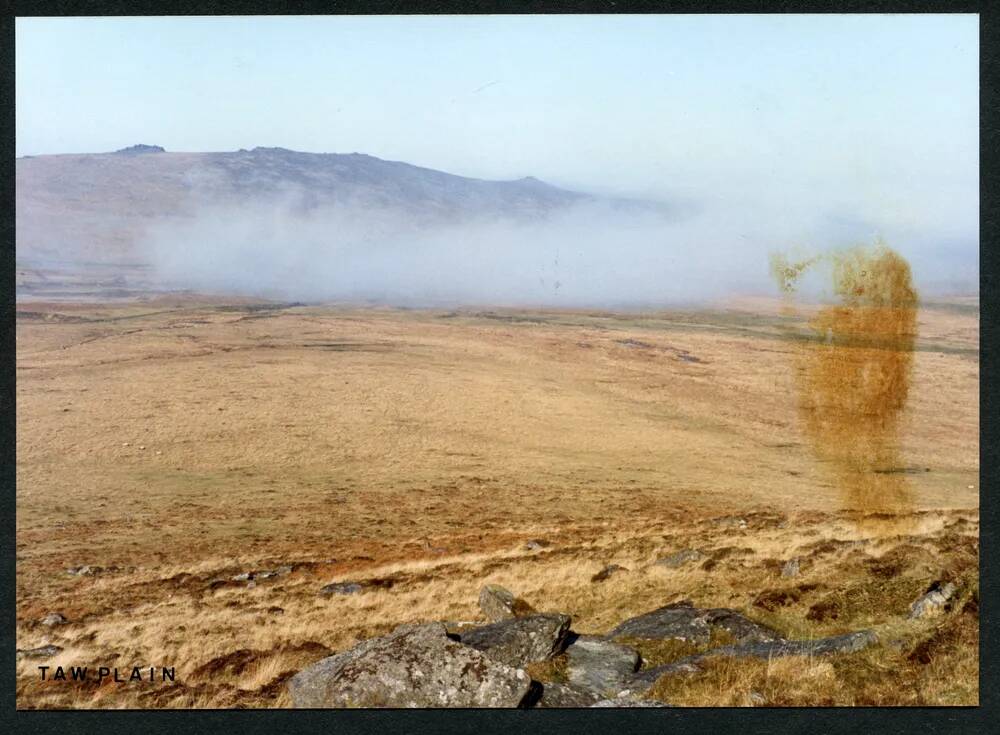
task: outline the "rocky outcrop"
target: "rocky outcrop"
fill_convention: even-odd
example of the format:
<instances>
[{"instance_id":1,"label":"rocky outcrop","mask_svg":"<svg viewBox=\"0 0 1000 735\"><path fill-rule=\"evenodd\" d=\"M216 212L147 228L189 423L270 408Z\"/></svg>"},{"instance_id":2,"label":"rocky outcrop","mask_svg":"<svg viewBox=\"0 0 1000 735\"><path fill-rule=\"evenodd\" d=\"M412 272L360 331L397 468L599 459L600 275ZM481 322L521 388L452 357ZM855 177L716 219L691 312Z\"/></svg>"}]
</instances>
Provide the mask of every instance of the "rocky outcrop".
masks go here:
<instances>
[{"instance_id":1,"label":"rocky outcrop","mask_svg":"<svg viewBox=\"0 0 1000 735\"><path fill-rule=\"evenodd\" d=\"M666 705L644 700L652 686L664 676L692 674L701 670L700 662L711 657L771 659L786 656L816 656L854 653L878 642L875 632L866 630L813 640L788 640L769 627L728 608L698 608L685 599L624 621L604 636L579 635L571 631L569 615L541 613L512 617L485 625L453 624L449 630L440 622L402 626L385 636L364 641L346 651L330 656L291 677L286 686L296 707L318 708L343 707L641 707ZM641 655L620 639L661 640L677 639L708 648L668 663L640 670ZM514 594L502 587L488 586L481 593L480 604L489 615L513 613ZM54 655L58 647L18 651L18 657ZM736 643L711 648L714 631L723 632ZM947 597L954 593L942 587L927 591ZM526 668L544 677L554 681L533 681ZM544 664L541 670L530 665Z\"/></svg>"},{"instance_id":2,"label":"rocky outcrop","mask_svg":"<svg viewBox=\"0 0 1000 735\"><path fill-rule=\"evenodd\" d=\"M122 155L138 155L152 153L164 153L165 149L159 145L138 144L114 151L115 154Z\"/></svg>"},{"instance_id":3,"label":"rocky outcrop","mask_svg":"<svg viewBox=\"0 0 1000 735\"><path fill-rule=\"evenodd\" d=\"M529 704L537 688L524 670L508 666L471 647L452 640L440 623L401 626L387 636L364 641L348 651L329 657L298 673L289 680L288 689L296 708L391 707L515 707Z\"/></svg>"},{"instance_id":4,"label":"rocky outcrop","mask_svg":"<svg viewBox=\"0 0 1000 735\"><path fill-rule=\"evenodd\" d=\"M529 663L545 661L562 652L566 645L569 632L570 616L559 614L538 614L526 617L512 619L462 631L454 635L463 644L483 652L492 659L509 666L523 666Z\"/></svg>"}]
</instances>

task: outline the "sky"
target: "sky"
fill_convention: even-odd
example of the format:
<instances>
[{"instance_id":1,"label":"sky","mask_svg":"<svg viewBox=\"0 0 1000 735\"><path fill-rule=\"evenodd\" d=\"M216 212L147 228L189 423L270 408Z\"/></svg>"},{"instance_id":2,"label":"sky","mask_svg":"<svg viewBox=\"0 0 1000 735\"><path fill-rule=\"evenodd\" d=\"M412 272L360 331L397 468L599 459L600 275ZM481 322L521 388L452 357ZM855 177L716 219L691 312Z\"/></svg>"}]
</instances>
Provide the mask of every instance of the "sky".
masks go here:
<instances>
[{"instance_id":1,"label":"sky","mask_svg":"<svg viewBox=\"0 0 1000 735\"><path fill-rule=\"evenodd\" d=\"M567 188L674 201L774 225L776 238L806 236L805 219L828 231L933 240L936 248L978 252L978 19L976 15L912 15L243 17L18 19L16 27L17 155L108 151L138 143L163 145L168 151L223 151L269 145L314 152L364 153L479 178L512 179L530 175Z\"/></svg>"}]
</instances>

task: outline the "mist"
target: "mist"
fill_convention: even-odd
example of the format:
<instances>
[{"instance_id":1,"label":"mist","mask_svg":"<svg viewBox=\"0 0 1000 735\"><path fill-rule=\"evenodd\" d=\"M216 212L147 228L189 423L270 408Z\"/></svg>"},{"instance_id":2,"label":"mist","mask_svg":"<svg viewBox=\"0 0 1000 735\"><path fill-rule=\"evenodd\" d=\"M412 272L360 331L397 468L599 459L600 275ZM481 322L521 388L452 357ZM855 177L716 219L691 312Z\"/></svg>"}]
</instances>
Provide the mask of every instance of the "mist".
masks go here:
<instances>
[{"instance_id":1,"label":"mist","mask_svg":"<svg viewBox=\"0 0 1000 735\"><path fill-rule=\"evenodd\" d=\"M884 238L912 264L916 286L924 293L977 292L977 241L927 237L842 216L801 216L767 206L766 202L702 202L679 210L675 215L619 209L599 200L563 209L541 219L525 221L508 217L427 226L405 211L342 206L306 207L301 191L275 199L205 206L188 218L160 223L140 242L139 253L164 287L314 302L346 301L413 306L478 305L572 307L640 307L704 303L739 295L777 295L769 270L769 254L777 250L806 254ZM804 281L802 295L823 299L823 281Z\"/></svg>"}]
</instances>

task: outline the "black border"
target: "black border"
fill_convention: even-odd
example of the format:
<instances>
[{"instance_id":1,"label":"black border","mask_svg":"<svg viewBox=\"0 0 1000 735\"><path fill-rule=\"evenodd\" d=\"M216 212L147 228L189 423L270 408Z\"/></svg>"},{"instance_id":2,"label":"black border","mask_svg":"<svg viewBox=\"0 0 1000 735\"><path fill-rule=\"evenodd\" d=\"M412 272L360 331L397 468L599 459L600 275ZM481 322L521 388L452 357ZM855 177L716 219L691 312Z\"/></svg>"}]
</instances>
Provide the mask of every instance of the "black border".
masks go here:
<instances>
[{"instance_id":1,"label":"black border","mask_svg":"<svg viewBox=\"0 0 1000 735\"><path fill-rule=\"evenodd\" d=\"M1000 437L989 419L997 413L997 379L992 370L998 308L995 292L1000 255L997 251L998 219L997 174L1000 49L997 42L997 16L990 3L935 0L888 1L754 0L691 1L621 0L542 1L490 0L464 4L446 0L343 0L339 2L240 0L103 0L13 1L0 22L0 154L4 166L0 182L0 277L3 283L0 396L3 424L0 428L0 480L2 484L0 589L6 614L0 632L4 664L0 664L0 731L40 733L59 730L71 733L187 729L205 733L237 727L247 735L320 729L375 735L383 731L463 733L563 730L584 735L609 731L662 733L677 728L685 732L802 733L908 732L984 733L1000 729L993 719L998 699L997 638L993 629L998 599L993 579L999 504L989 496L1000 453ZM981 657L980 706L963 708L881 708L529 710L301 711L280 710L16 711L15 706L15 418L14 77L14 16L134 15L477 14L541 13L834 13L857 12L880 13L978 13L980 17L980 257L981 347L980 371Z\"/></svg>"}]
</instances>

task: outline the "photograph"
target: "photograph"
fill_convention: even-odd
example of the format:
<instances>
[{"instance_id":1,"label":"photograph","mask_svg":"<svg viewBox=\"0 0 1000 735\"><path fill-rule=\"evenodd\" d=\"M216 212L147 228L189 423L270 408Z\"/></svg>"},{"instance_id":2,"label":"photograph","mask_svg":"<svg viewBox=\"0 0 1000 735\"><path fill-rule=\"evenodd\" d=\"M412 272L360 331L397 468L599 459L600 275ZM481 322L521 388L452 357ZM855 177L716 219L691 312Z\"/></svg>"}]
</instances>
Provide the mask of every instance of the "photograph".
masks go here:
<instances>
[{"instance_id":1,"label":"photograph","mask_svg":"<svg viewBox=\"0 0 1000 735\"><path fill-rule=\"evenodd\" d=\"M971 13L673 14L21 16L13 22L12 303L13 593L16 710L461 709L979 707L980 693L980 15Z\"/></svg>"}]
</instances>

